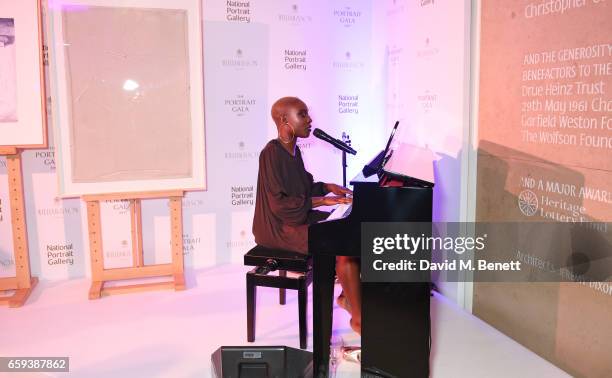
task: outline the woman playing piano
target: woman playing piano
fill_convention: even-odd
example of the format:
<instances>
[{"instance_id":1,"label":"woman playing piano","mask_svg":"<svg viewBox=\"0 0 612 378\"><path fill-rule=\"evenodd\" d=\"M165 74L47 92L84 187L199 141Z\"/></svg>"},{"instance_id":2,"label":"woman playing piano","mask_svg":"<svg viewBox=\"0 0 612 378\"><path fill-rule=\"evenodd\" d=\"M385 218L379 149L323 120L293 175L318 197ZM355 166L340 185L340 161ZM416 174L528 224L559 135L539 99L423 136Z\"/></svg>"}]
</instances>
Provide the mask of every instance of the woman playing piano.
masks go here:
<instances>
[{"instance_id":1,"label":"woman playing piano","mask_svg":"<svg viewBox=\"0 0 612 378\"><path fill-rule=\"evenodd\" d=\"M305 169L300 150L296 143L298 138L307 138L311 132L311 120L306 103L295 97L284 97L273 103L271 114L278 131L278 138L268 142L260 154L256 202L253 226L253 233L257 244L267 247L296 251L302 253L308 253L308 225L326 218L328 214L312 208L352 202L351 191L339 185L319 182L314 182L312 175ZM359 260L352 257L337 256L336 272L344 291L338 299L338 304L351 313L351 328L361 334L361 310L360 275ZM325 196L331 192L334 196Z\"/></svg>"}]
</instances>

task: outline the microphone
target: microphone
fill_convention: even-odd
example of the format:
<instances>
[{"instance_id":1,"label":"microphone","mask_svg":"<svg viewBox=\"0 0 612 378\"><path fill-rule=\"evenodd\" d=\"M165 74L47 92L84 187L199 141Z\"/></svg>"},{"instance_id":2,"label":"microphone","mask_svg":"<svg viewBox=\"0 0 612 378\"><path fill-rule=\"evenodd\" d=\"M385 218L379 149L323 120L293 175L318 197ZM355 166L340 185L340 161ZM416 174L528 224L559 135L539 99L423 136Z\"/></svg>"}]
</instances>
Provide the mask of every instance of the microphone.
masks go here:
<instances>
[{"instance_id":1,"label":"microphone","mask_svg":"<svg viewBox=\"0 0 612 378\"><path fill-rule=\"evenodd\" d=\"M315 128L313 132L314 136L331 144L337 148L347 153L355 155L358 152L343 142L339 140L332 137L323 131L317 128Z\"/></svg>"}]
</instances>

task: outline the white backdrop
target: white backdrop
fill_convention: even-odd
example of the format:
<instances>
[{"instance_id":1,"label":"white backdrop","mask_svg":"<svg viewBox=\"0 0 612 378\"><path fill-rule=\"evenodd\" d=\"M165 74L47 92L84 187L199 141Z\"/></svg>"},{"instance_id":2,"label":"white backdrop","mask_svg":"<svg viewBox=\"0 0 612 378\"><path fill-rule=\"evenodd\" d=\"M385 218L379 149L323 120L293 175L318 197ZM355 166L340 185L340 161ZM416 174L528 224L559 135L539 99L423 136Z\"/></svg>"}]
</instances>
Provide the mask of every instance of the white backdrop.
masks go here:
<instances>
[{"instance_id":1,"label":"white backdrop","mask_svg":"<svg viewBox=\"0 0 612 378\"><path fill-rule=\"evenodd\" d=\"M464 154L464 132L468 126L469 72L469 0L424 0L418 1L396 0L388 1L385 17L387 29L387 79L386 100L388 120L400 119L399 139L407 143L429 148L437 154L437 161L435 165L434 221L460 221L461 164Z\"/></svg>"},{"instance_id":2,"label":"white backdrop","mask_svg":"<svg viewBox=\"0 0 612 378\"><path fill-rule=\"evenodd\" d=\"M241 262L243 255L254 243L251 231L259 152L266 142L277 134L269 115L269 107L277 98L290 95L302 98L310 107L314 125L337 137L348 134L358 155L349 157L348 179L382 148L394 121L401 120L399 140L430 148L437 153L434 220L460 221L464 131L467 126L467 61L469 21L465 11L467 1L339 0L250 1L245 5L230 6L223 0L206 0L203 7L206 139L208 179L206 192L189 192L184 199L184 254L187 268L203 268L231 262ZM33 274L45 279L63 279L90 275L85 206L79 199L57 200L53 136L49 135L50 149L24 152L24 175L29 243ZM129 266L132 260L127 202L115 201L103 204L103 240L106 267ZM170 260L168 203L164 200L143 201L143 223L145 263L162 263ZM341 154L325 143L312 137L299 142L307 167L318 180L341 182ZM0 277L14 274L5 162L0 159ZM54 111L53 101L49 98L49 112Z\"/></svg>"},{"instance_id":3,"label":"white backdrop","mask_svg":"<svg viewBox=\"0 0 612 378\"><path fill-rule=\"evenodd\" d=\"M431 149L436 155L434 166L435 185L434 190L433 220L441 222L470 221L466 217L467 189L469 142L470 1L466 0L387 0L384 9L378 9L375 21L385 30L384 61L380 66L384 68L386 127L390 127L394 120L400 120L399 139L404 142ZM464 285L450 282L437 282L438 287L444 294L460 303L464 301Z\"/></svg>"},{"instance_id":4,"label":"white backdrop","mask_svg":"<svg viewBox=\"0 0 612 378\"><path fill-rule=\"evenodd\" d=\"M372 0L337 0L251 1L244 5L231 6L224 0L205 0L203 6L204 32L204 68L208 190L204 192L189 192L184 199L184 254L187 269L208 267L231 262L241 262L243 254L254 244L251 227L254 204L259 152L268 140L276 136L275 127L269 116L269 107L280 96L299 96L309 105L314 125L337 137L347 132L359 154L349 157L349 179L381 148L385 138L384 109L380 104L384 96L380 67L371 63L377 59L375 46L384 40L384 34L373 34ZM25 151L23 157L29 244L33 275L43 279L61 279L90 275L85 205L80 199L57 199L53 136L49 135L50 149ZM102 205L104 255L106 268L128 266L132 262L129 213L125 201L112 201ZM145 263L162 263L170 260L170 242L168 204L165 200L143 201L143 224ZM325 143L312 137L299 142L307 167L318 180L341 182L341 154ZM5 162L0 159L0 276L12 276L14 272ZM50 99L49 113L55 109Z\"/></svg>"}]
</instances>

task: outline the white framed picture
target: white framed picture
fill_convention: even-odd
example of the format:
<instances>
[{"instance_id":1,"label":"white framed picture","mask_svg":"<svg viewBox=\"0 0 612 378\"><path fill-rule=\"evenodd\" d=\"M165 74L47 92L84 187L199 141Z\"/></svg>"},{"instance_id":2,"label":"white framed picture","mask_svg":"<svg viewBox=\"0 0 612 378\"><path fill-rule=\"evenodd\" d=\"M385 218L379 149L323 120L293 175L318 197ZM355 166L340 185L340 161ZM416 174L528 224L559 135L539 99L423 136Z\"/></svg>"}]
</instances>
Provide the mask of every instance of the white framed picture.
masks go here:
<instances>
[{"instance_id":1,"label":"white framed picture","mask_svg":"<svg viewBox=\"0 0 612 378\"><path fill-rule=\"evenodd\" d=\"M54 103L53 120L60 196L69 197L89 194L205 189L205 136L203 86L201 0L55 0L49 10L52 45L52 83Z\"/></svg>"},{"instance_id":2,"label":"white framed picture","mask_svg":"<svg viewBox=\"0 0 612 378\"><path fill-rule=\"evenodd\" d=\"M46 103L43 74L43 62L41 4L39 0L0 0L0 147L43 148L47 146L45 102Z\"/></svg>"}]
</instances>

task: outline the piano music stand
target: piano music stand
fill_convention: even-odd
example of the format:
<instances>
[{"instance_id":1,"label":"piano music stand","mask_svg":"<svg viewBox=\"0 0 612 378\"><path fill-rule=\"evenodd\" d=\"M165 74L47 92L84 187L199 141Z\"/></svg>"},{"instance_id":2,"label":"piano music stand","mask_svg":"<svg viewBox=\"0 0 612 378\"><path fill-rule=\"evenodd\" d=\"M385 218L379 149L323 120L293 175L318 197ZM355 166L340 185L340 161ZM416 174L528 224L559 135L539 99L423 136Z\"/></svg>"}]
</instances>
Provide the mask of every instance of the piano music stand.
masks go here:
<instances>
[{"instance_id":1,"label":"piano music stand","mask_svg":"<svg viewBox=\"0 0 612 378\"><path fill-rule=\"evenodd\" d=\"M346 157L347 157L346 151L342 150L342 161L343 181L343 187L346 187L346 177L347 161ZM342 141L347 145L352 148L350 137L347 133L343 132L342 135Z\"/></svg>"}]
</instances>

